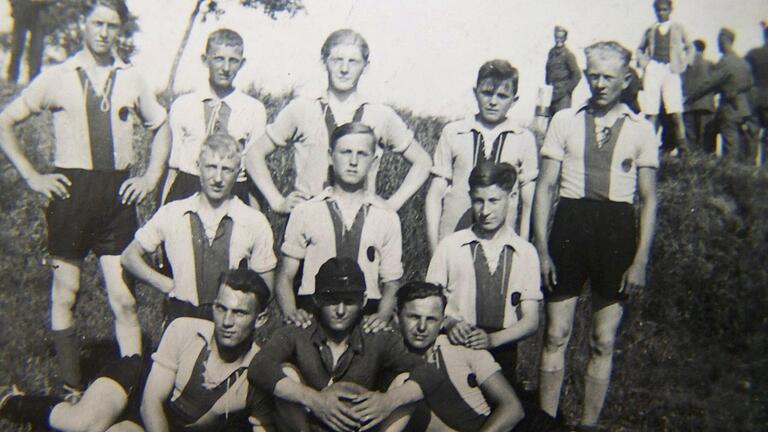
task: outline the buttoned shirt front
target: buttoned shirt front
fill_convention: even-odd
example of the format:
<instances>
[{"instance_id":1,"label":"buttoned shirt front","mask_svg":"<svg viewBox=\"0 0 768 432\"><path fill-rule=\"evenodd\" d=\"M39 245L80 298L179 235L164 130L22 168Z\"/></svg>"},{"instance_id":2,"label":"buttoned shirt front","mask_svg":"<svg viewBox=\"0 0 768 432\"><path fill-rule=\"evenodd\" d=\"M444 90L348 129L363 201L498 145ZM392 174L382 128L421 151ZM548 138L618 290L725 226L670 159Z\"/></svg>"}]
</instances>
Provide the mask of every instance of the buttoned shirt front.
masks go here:
<instances>
[{"instance_id":1,"label":"buttoned shirt front","mask_svg":"<svg viewBox=\"0 0 768 432\"><path fill-rule=\"evenodd\" d=\"M1 115L16 118L25 118L32 114L48 111L52 113L55 139L54 154L54 165L60 168L93 169L90 144L88 120L86 114L85 89L77 71L91 66L86 53L81 51L63 63L49 68L31 82L13 102L7 106ZM115 169L128 169L135 161L133 144L135 122L140 119L146 128L154 130L160 127L166 119L166 113L146 84L133 67L116 58L111 66L113 77L111 84L111 95L108 99L115 165Z\"/></svg>"},{"instance_id":2,"label":"buttoned shirt front","mask_svg":"<svg viewBox=\"0 0 768 432\"><path fill-rule=\"evenodd\" d=\"M300 98L292 100L266 129L266 133L275 145L282 146L292 145L294 149L295 183L296 190L310 196L318 195L326 185L328 177L328 165L329 135L325 110L329 110L326 96L318 99ZM414 135L391 107L375 103L365 103L361 122L372 128L377 138L376 160L369 171L367 186L369 191L375 191L376 179L381 156L384 150L402 153L414 142Z\"/></svg>"},{"instance_id":3,"label":"buttoned shirt front","mask_svg":"<svg viewBox=\"0 0 768 432\"><path fill-rule=\"evenodd\" d=\"M612 201L633 203L637 184L637 168L659 168L659 143L652 124L631 110L625 105L621 103L619 118L625 118L616 141L610 161L610 168L607 181L608 199ZM586 123L585 118L588 108L587 104L580 107L568 109L558 112L553 118L548 130L541 152L542 157L562 162L560 181L560 196L567 198L578 199L584 198L588 195L586 189L586 176L590 174L586 162Z\"/></svg>"},{"instance_id":4,"label":"buttoned shirt front","mask_svg":"<svg viewBox=\"0 0 768 432\"><path fill-rule=\"evenodd\" d=\"M314 294L315 290L314 278L321 265L331 258L336 256L336 241L335 230L327 202L333 200L331 187L309 201L300 204L291 212L281 249L282 253L293 258L304 260L303 275L298 295ZM366 294L368 299L381 299L379 284L400 279L403 275L402 256L402 238L400 221L397 213L390 209L375 195L368 193L363 205L368 206L367 213L361 235L357 261L365 275L366 285Z\"/></svg>"},{"instance_id":5,"label":"buttoned shirt front","mask_svg":"<svg viewBox=\"0 0 768 432\"><path fill-rule=\"evenodd\" d=\"M475 325L478 321L476 306L478 288L475 272L475 259L471 245L480 241L471 228L456 232L442 240L439 244L430 262L426 281L444 286L448 301L445 315ZM490 241L499 242L512 249L512 260L504 309L503 327L506 328L518 321L517 310L521 302L527 300L540 301L543 297L540 287L539 261L537 252L533 246L521 238L509 227L505 227ZM496 271L500 271L502 264L498 263ZM520 301L514 301L515 297Z\"/></svg>"},{"instance_id":6,"label":"buttoned shirt front","mask_svg":"<svg viewBox=\"0 0 768 432\"><path fill-rule=\"evenodd\" d=\"M144 226L137 231L135 239L146 252L151 252L164 245L174 276L174 287L169 296L199 306L197 282L191 223L191 214L198 212L201 195L197 193L189 198L169 203L161 207ZM229 252L229 268L237 268L240 261L245 257L248 261L249 268L258 273L268 272L276 268L276 259L273 249L273 234L270 226L263 214L243 203L236 197L232 197L225 216L231 218L233 224Z\"/></svg>"},{"instance_id":7,"label":"buttoned shirt front","mask_svg":"<svg viewBox=\"0 0 768 432\"><path fill-rule=\"evenodd\" d=\"M193 92L179 97L170 108L169 121L172 133L172 148L168 166L193 175L199 175L199 169L197 165L201 148L208 135L219 132L225 132L243 145L243 155L248 151L247 146L264 133L266 121L266 110L260 101L236 89L228 95L220 99L213 93L209 86L205 89ZM221 130L209 126L206 122L206 105L210 105L212 111L211 122L216 122L217 113L221 112L223 104L228 107L229 113L226 124L221 125ZM245 181L245 174L242 170L237 181Z\"/></svg>"},{"instance_id":8,"label":"buttoned shirt front","mask_svg":"<svg viewBox=\"0 0 768 432\"><path fill-rule=\"evenodd\" d=\"M490 159L495 155L493 162L506 162L516 168L518 180L515 189L522 187L531 182L535 181L538 175L538 159L536 143L533 134L519 125L516 121L509 118L491 130L484 127L474 116L453 122L445 126L438 142L433 158L432 174L446 179L450 183L443 199L443 211L441 217L439 233L441 238L455 231L456 226L462 216L470 207L469 187L468 182L470 174L479 160L477 140L482 139L485 153L482 158ZM498 139L497 150L493 156L494 144ZM518 206L514 205L515 212Z\"/></svg>"},{"instance_id":9,"label":"buttoned shirt front","mask_svg":"<svg viewBox=\"0 0 768 432\"><path fill-rule=\"evenodd\" d=\"M277 383L286 376L282 370L283 363L290 363L297 368L305 385L320 391L335 382L348 382L360 385L370 390L376 390L375 386L381 376L388 372L395 375L404 372L410 372L409 378L419 384L424 394L428 394L442 382L440 374L433 366L429 365L419 356L407 351L399 335L390 330L384 330L377 333L364 333L358 323L354 328L348 338L348 348L337 361L336 365L332 365L330 349L326 344L327 337L320 325L316 323L307 328L285 326L276 331L253 359L248 372L249 379L262 391L273 393Z\"/></svg>"}]
</instances>

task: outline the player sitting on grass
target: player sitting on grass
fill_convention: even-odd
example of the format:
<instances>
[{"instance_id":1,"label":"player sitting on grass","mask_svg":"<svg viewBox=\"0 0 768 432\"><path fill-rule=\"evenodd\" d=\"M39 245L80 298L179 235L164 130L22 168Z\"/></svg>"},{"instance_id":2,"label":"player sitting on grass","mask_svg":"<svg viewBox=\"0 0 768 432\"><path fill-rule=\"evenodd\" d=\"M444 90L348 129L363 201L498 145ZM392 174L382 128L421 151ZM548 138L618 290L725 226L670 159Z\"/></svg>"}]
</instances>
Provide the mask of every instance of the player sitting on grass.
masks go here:
<instances>
[{"instance_id":1,"label":"player sitting on grass","mask_svg":"<svg viewBox=\"0 0 768 432\"><path fill-rule=\"evenodd\" d=\"M349 258L331 258L321 266L315 277L315 290L313 295L317 316L316 322L308 328L286 326L276 331L268 342L254 358L249 370L249 379L260 389L275 396L280 420L287 430L322 430L347 431L370 430L387 418L398 407L420 400L440 385L442 378L436 370L417 355L407 352L398 334L385 330L374 333L364 333L361 322L366 289L365 275L356 262ZM409 372L409 380L401 385L394 385L385 393L375 391L384 373L401 374Z\"/></svg>"},{"instance_id":2,"label":"player sitting on grass","mask_svg":"<svg viewBox=\"0 0 768 432\"><path fill-rule=\"evenodd\" d=\"M439 241L455 231L468 227L471 223L470 202L468 180L471 171L477 164L488 161L493 163L508 162L518 170L518 181L515 185L515 199L510 200L509 222L512 230L517 220L517 190L522 198L522 208L520 229L521 237L528 239L530 215L538 168L536 143L533 134L506 116L518 98L518 71L505 60L492 60L482 65L478 71L477 82L474 92L479 112L473 116L447 124L443 130L434 155L433 177L428 192L425 204L425 211L430 249L434 252Z\"/></svg>"}]
</instances>

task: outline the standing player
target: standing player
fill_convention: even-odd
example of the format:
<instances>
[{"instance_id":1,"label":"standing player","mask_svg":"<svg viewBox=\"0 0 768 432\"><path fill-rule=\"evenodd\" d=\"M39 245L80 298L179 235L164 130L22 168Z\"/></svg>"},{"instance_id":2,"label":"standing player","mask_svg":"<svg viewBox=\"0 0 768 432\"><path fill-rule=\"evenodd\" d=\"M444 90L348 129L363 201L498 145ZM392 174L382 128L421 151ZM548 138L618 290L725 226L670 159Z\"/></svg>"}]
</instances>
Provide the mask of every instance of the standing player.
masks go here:
<instances>
[{"instance_id":1,"label":"standing player","mask_svg":"<svg viewBox=\"0 0 768 432\"><path fill-rule=\"evenodd\" d=\"M246 373L249 364L260 348L254 339L254 330L265 323L268 316L265 310L270 296L268 287L258 274L249 269L239 268L221 274L213 309L213 321L185 317L175 320L165 331L157 350L152 356L153 364L147 380L141 406L141 415L147 432L193 430L211 431L240 430L249 425L249 414L255 431L272 430L272 404L267 395L254 390L249 384Z\"/></svg>"},{"instance_id":2,"label":"standing player","mask_svg":"<svg viewBox=\"0 0 768 432\"><path fill-rule=\"evenodd\" d=\"M763 46L755 48L749 51L745 57L748 63L750 64L755 86L754 91L754 108L756 117L762 130L762 136L759 138L762 143L762 158L765 159L764 153L768 142L768 22L764 20L762 24L764 42Z\"/></svg>"},{"instance_id":3,"label":"standing player","mask_svg":"<svg viewBox=\"0 0 768 432\"><path fill-rule=\"evenodd\" d=\"M654 8L658 21L648 28L644 33L637 52L638 66L644 70L643 81L643 96L640 102L642 111L652 123L656 123L662 101L665 111L670 117L674 125L675 133L678 148L681 152L686 150L685 131L682 117L683 107L683 101L681 75L693 60L694 50L683 26L677 22L670 21L670 15L672 11L672 0L654 0Z\"/></svg>"},{"instance_id":4,"label":"standing player","mask_svg":"<svg viewBox=\"0 0 768 432\"><path fill-rule=\"evenodd\" d=\"M169 137L164 110L134 69L114 55L115 43L130 13L122 0L96 0L88 2L84 13L83 49L64 63L50 68L32 82L0 115L0 146L31 189L49 199L46 215L48 230L48 250L53 270L51 322L58 363L65 386L74 389L82 388L77 338L73 318L73 310L80 285L80 269L83 260L90 250L98 256L111 306L115 316L115 330L122 357L141 352L141 335L134 298L124 279L119 256L130 241L137 226L136 204L142 201L156 186L163 172L169 149ZM52 112L55 137L53 174L40 173L23 153L12 126L43 110ZM136 161L133 149L133 124L139 117L154 134L150 159L144 176L131 177L130 170Z\"/></svg>"},{"instance_id":5,"label":"standing player","mask_svg":"<svg viewBox=\"0 0 768 432\"><path fill-rule=\"evenodd\" d=\"M331 134L337 126L354 121L364 123L375 131L376 145L375 162L368 175L368 190L375 192L378 167L383 150L389 150L399 154L412 165L400 188L387 200L388 206L397 211L421 186L429 175L430 160L429 155L415 139L413 134L395 112L385 105L367 102L358 91L358 83L368 64L369 50L367 43L362 36L353 30L343 29L330 34L321 48L321 57L326 69L328 80L328 89L325 95L316 99L299 98L290 102L267 128L265 133L251 148L247 155L246 166L256 185L267 200L272 209L280 213L289 213L297 204L321 193L328 184L329 174L326 158ZM294 191L285 197L276 188L266 164L266 157L276 149L293 144L295 173Z\"/></svg>"},{"instance_id":6,"label":"standing player","mask_svg":"<svg viewBox=\"0 0 768 432\"><path fill-rule=\"evenodd\" d=\"M219 286L218 280L221 273L240 264L241 260L247 260L249 268L259 273L262 279L271 287L276 260L273 250L273 235L267 220L259 211L247 206L231 193L241 165L242 156L239 144L229 135L216 134L207 137L199 153L200 182L202 191L182 200L172 202L161 207L143 227L136 232L135 238L122 255L122 262L126 270L148 284L169 295L165 311L165 324L170 324L173 319L182 316L211 319L211 308ZM144 255L153 252L161 245L165 247L173 274L172 279L151 267L144 259Z\"/></svg>"},{"instance_id":7,"label":"standing player","mask_svg":"<svg viewBox=\"0 0 768 432\"><path fill-rule=\"evenodd\" d=\"M601 42L586 48L587 66L585 71L592 97L585 106L561 111L553 118L542 149L542 167L536 191L533 227L540 260L542 277L546 290L546 331L540 369L540 401L542 410L556 416L564 373L565 352L571 333L577 300L586 281L591 282L593 311L589 361L586 370L584 404L580 424L589 426L596 425L608 389L616 331L621 320L623 307L621 301L631 292L645 285L646 271L656 218L656 170L658 166L658 144L652 125L620 102L622 91L630 84L629 64L631 53L616 42ZM551 235L547 235L550 215L558 185L560 195ZM636 190L639 196L640 210L639 237L635 233L635 211L632 205Z\"/></svg>"},{"instance_id":8,"label":"standing player","mask_svg":"<svg viewBox=\"0 0 768 432\"><path fill-rule=\"evenodd\" d=\"M207 136L218 133L227 134L235 138L242 146L263 134L266 121L266 112L262 103L233 86L233 82L245 62L243 40L239 34L229 29L221 29L210 33L202 59L209 72L208 85L203 89L181 96L172 104L169 115L169 122L172 133L172 146L169 162L170 170L166 188L165 203L189 197L200 190L199 170L197 164L198 158L203 142ZM244 170L238 175L238 180L233 189L233 193L245 203L249 203L249 184Z\"/></svg>"},{"instance_id":9,"label":"standing player","mask_svg":"<svg viewBox=\"0 0 768 432\"><path fill-rule=\"evenodd\" d=\"M574 55L565 45L568 36L568 32L563 26L556 26L554 30L554 35L555 45L549 52L546 64L545 77L545 82L553 87L552 99L550 107L550 116L563 109L571 107L572 99L571 100L572 93L578 84L581 78L581 73Z\"/></svg>"},{"instance_id":10,"label":"standing player","mask_svg":"<svg viewBox=\"0 0 768 432\"><path fill-rule=\"evenodd\" d=\"M429 188L425 204L425 211L430 248L434 252L439 240L459 229L466 228L470 223L470 200L467 180L472 169L479 163L489 161L493 163L508 162L517 168L519 181L514 188L515 199L510 200L509 223L513 230L517 221L517 196L522 194L522 210L520 233L523 238L528 238L532 204L538 167L536 143L533 134L506 116L518 98L517 92L519 75L517 69L504 60L494 60L484 63L479 70L474 91L479 112L474 116L450 123L444 128L434 154L433 178Z\"/></svg>"},{"instance_id":11,"label":"standing player","mask_svg":"<svg viewBox=\"0 0 768 432\"><path fill-rule=\"evenodd\" d=\"M512 384L516 383L517 342L535 333L539 320L539 303L542 298L539 276L535 273L540 264L534 247L515 233L505 222L516 179L515 169L507 163L496 164L484 163L474 167L469 177L469 184L474 223L471 227L452 234L440 242L429 265L426 281L444 286L448 300L445 327L451 343L479 350L489 350L501 367L505 378Z\"/></svg>"}]
</instances>

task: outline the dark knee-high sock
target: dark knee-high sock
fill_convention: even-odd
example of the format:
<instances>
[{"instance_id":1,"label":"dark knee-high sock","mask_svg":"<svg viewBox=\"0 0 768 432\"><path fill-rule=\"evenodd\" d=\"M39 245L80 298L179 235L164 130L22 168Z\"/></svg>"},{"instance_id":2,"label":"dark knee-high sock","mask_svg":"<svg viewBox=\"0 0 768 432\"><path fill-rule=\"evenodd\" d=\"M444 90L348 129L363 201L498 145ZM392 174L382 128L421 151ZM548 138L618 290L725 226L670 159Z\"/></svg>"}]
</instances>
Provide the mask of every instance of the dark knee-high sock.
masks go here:
<instances>
[{"instance_id":1,"label":"dark knee-high sock","mask_svg":"<svg viewBox=\"0 0 768 432\"><path fill-rule=\"evenodd\" d=\"M13 422L22 423L28 422L37 425L49 426L49 417L51 412L56 405L61 402L61 399L50 396L28 396L13 396L8 399L6 403L0 411L0 418L4 418Z\"/></svg>"},{"instance_id":2,"label":"dark knee-high sock","mask_svg":"<svg viewBox=\"0 0 768 432\"><path fill-rule=\"evenodd\" d=\"M54 345L56 352L56 357L63 382L69 386L78 389L82 387L82 378L80 364L79 349L79 345L74 327L71 327L63 330L53 330L53 337Z\"/></svg>"}]
</instances>

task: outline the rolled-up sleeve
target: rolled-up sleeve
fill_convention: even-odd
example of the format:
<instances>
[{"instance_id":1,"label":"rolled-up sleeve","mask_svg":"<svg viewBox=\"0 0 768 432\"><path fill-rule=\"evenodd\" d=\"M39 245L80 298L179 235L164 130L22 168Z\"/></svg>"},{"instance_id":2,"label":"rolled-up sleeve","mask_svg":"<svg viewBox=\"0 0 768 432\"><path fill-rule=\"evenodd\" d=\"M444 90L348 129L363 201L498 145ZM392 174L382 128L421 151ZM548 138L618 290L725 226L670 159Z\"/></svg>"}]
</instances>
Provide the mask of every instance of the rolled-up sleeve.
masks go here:
<instances>
[{"instance_id":1,"label":"rolled-up sleeve","mask_svg":"<svg viewBox=\"0 0 768 432\"><path fill-rule=\"evenodd\" d=\"M9 104L0 114L3 121L10 118L14 122L28 117L32 114L41 112L45 110L52 109L56 107L53 101L55 94L51 87L52 80L55 78L50 70L44 72L35 79L22 91L20 95Z\"/></svg>"},{"instance_id":2,"label":"rolled-up sleeve","mask_svg":"<svg viewBox=\"0 0 768 432\"><path fill-rule=\"evenodd\" d=\"M137 76L135 79L136 85L139 90L139 95L137 105L138 110L143 121L145 127L150 130L156 130L166 121L167 115L165 108L159 104L156 96L149 86L146 81Z\"/></svg>"},{"instance_id":3,"label":"rolled-up sleeve","mask_svg":"<svg viewBox=\"0 0 768 432\"><path fill-rule=\"evenodd\" d=\"M523 139L521 141L523 149L522 147L520 172L518 174L518 179L520 187L522 187L529 183L534 182L538 176L538 154L535 139L532 133L528 131L524 131Z\"/></svg>"},{"instance_id":4,"label":"rolled-up sleeve","mask_svg":"<svg viewBox=\"0 0 768 432\"><path fill-rule=\"evenodd\" d=\"M415 140L414 134L408 127L398 114L391 107L380 105L382 119L380 127L376 131L380 136L383 141L384 149L399 153L403 153Z\"/></svg>"},{"instance_id":5,"label":"rolled-up sleeve","mask_svg":"<svg viewBox=\"0 0 768 432\"><path fill-rule=\"evenodd\" d=\"M135 239L146 252L150 252L154 251L165 241L166 235L166 225L170 219L168 206L163 206L136 232Z\"/></svg>"},{"instance_id":6,"label":"rolled-up sleeve","mask_svg":"<svg viewBox=\"0 0 768 432\"><path fill-rule=\"evenodd\" d=\"M277 264L277 259L274 252L273 246L274 242L273 237L273 233L269 224L264 216L259 215L256 225L255 232L256 234L251 249L251 253L249 261L249 267L253 270L259 273L263 273L274 269Z\"/></svg>"},{"instance_id":7,"label":"rolled-up sleeve","mask_svg":"<svg viewBox=\"0 0 768 432\"><path fill-rule=\"evenodd\" d=\"M301 259L305 258L308 243L305 230L306 205L298 205L292 212L286 227L283 243L281 247L281 252L286 255L297 259Z\"/></svg>"},{"instance_id":8,"label":"rolled-up sleeve","mask_svg":"<svg viewBox=\"0 0 768 432\"><path fill-rule=\"evenodd\" d=\"M452 181L453 171L453 156L451 146L451 138L454 134L454 132L450 130L450 124L443 129L433 156L433 166L431 171L433 175L444 178L449 181Z\"/></svg>"},{"instance_id":9,"label":"rolled-up sleeve","mask_svg":"<svg viewBox=\"0 0 768 432\"><path fill-rule=\"evenodd\" d=\"M548 130L546 134L543 146L541 150L541 154L542 158L546 157L558 161L562 161L565 154L565 138L567 135L565 128L568 124L568 120L566 116L570 114L570 110L566 110L556 113L551 122Z\"/></svg>"},{"instance_id":10,"label":"rolled-up sleeve","mask_svg":"<svg viewBox=\"0 0 768 432\"><path fill-rule=\"evenodd\" d=\"M644 122L643 127L643 133L637 136L639 151L636 162L638 167L653 168L659 168L659 150L660 144L651 124L648 122Z\"/></svg>"},{"instance_id":11,"label":"rolled-up sleeve","mask_svg":"<svg viewBox=\"0 0 768 432\"><path fill-rule=\"evenodd\" d=\"M284 147L298 139L299 139L299 133L297 119L299 113L302 109L303 104L298 100L293 100L284 108L280 111L273 122L266 127L266 134L276 146Z\"/></svg>"}]
</instances>

